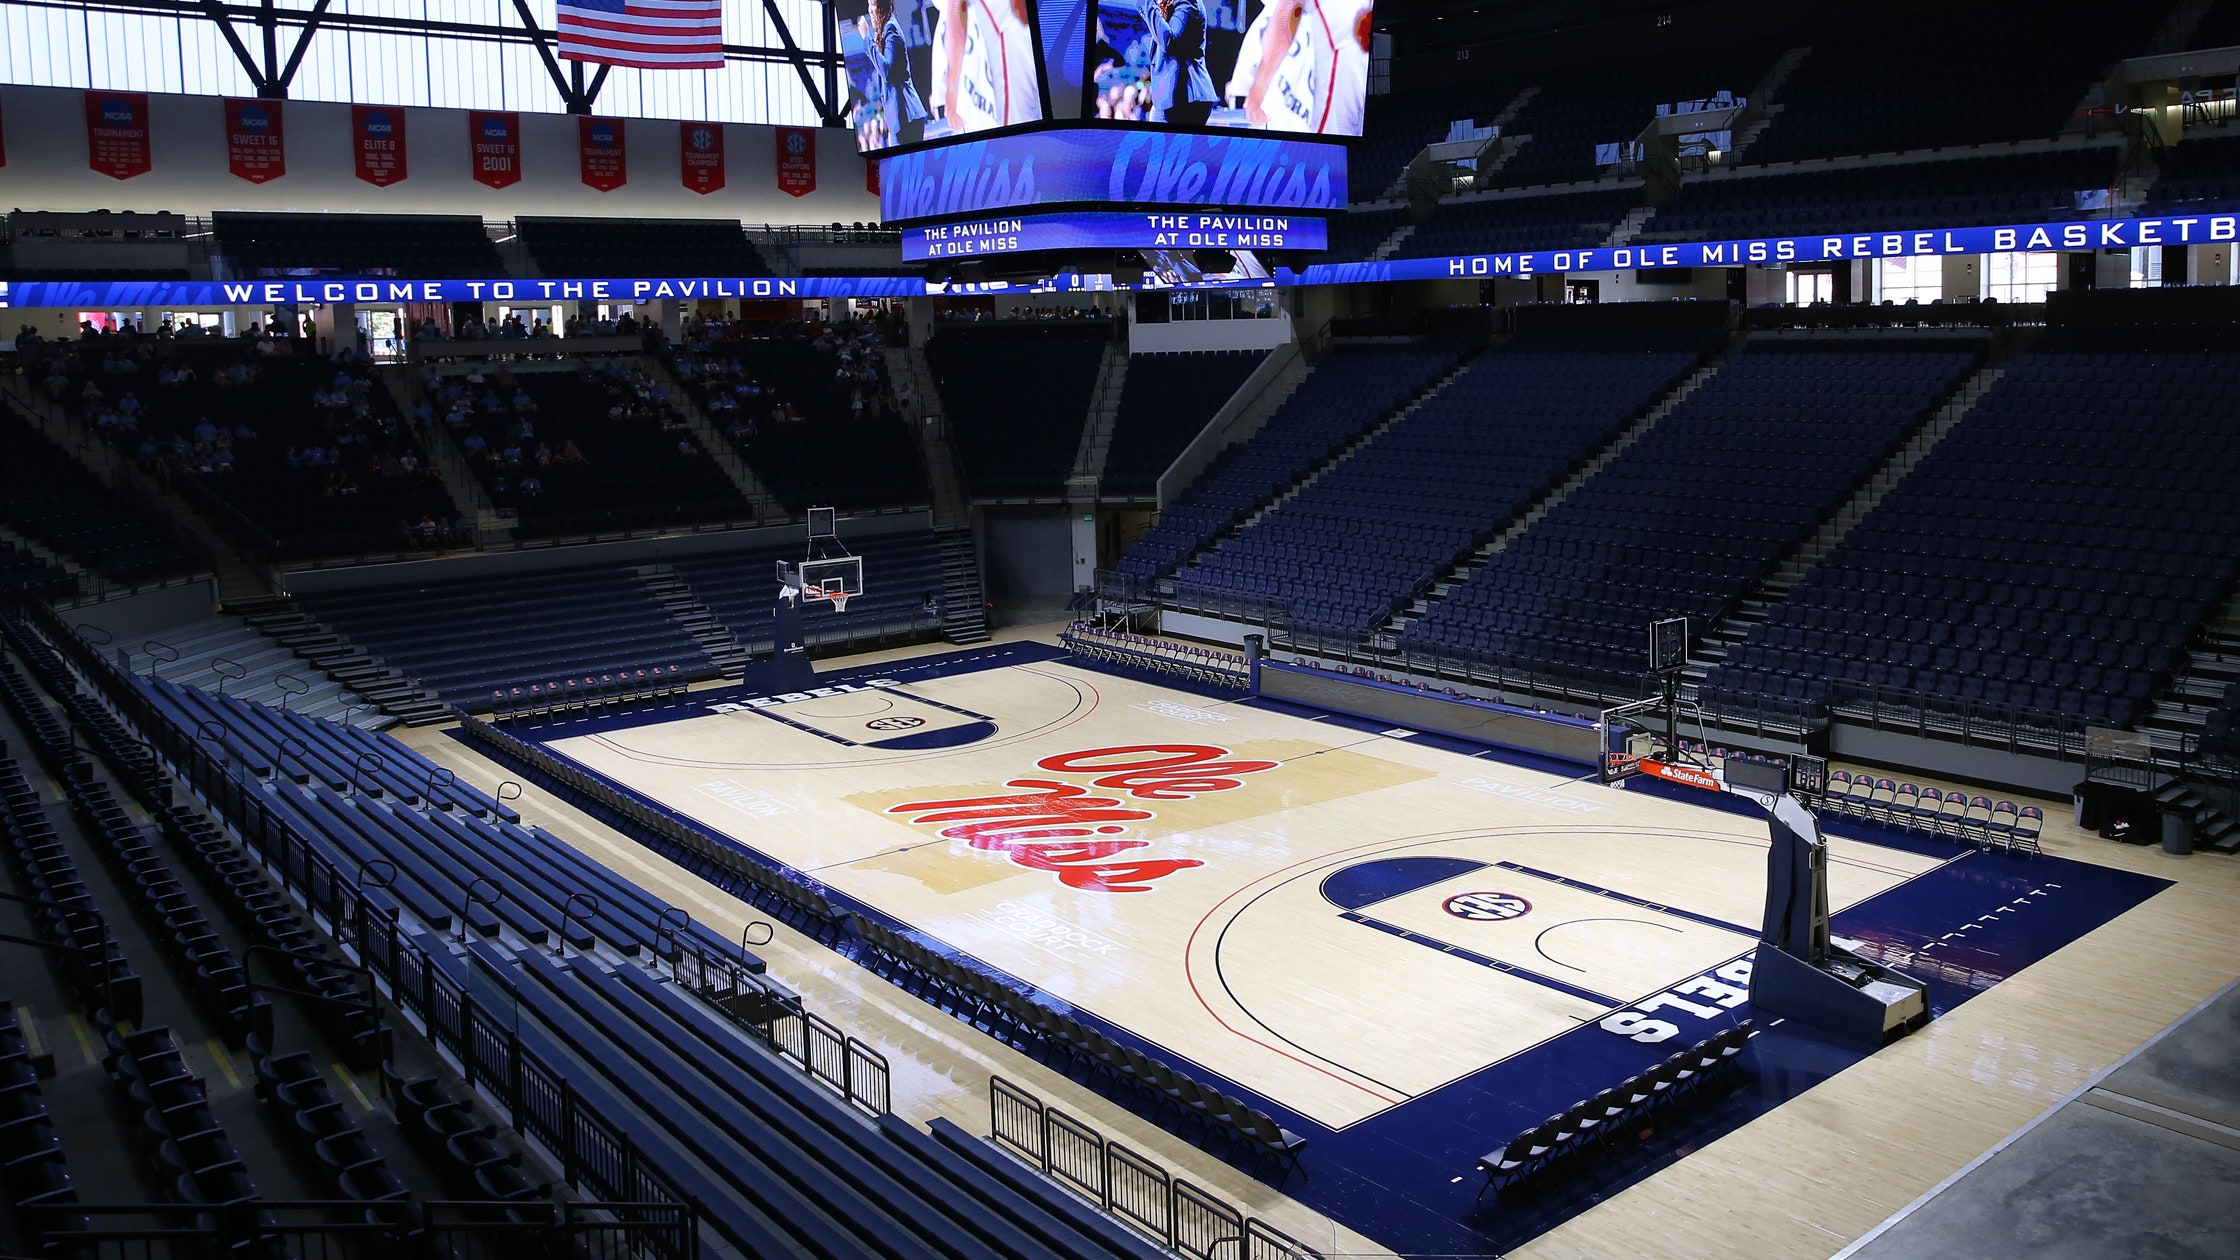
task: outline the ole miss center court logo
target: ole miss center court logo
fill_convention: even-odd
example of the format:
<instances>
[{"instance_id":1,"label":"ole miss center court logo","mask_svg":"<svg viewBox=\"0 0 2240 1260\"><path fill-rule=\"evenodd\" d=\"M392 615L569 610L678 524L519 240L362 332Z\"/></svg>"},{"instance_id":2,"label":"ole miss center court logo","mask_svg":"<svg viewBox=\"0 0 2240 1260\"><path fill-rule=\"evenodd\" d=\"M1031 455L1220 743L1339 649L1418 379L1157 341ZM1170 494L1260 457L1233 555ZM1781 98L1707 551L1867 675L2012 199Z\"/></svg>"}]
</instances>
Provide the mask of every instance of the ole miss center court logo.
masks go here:
<instances>
[{"instance_id":1,"label":"ole miss center court logo","mask_svg":"<svg viewBox=\"0 0 2240 1260\"><path fill-rule=\"evenodd\" d=\"M1198 860L1128 856L1152 843L1142 838L1124 838L1130 824L1154 820L1156 812L1133 802L1177 801L1242 788L1245 776L1275 768L1280 762L1234 758L1226 748L1200 744L1147 744L1096 748L1044 757L1035 764L1044 771L1086 778L1086 785L1053 778L1016 778L1003 785L1012 791L972 797L900 804L885 810L977 848L1003 853L1021 867L1052 872L1067 887L1102 893L1148 892L1155 880L1202 863Z\"/></svg>"}]
</instances>

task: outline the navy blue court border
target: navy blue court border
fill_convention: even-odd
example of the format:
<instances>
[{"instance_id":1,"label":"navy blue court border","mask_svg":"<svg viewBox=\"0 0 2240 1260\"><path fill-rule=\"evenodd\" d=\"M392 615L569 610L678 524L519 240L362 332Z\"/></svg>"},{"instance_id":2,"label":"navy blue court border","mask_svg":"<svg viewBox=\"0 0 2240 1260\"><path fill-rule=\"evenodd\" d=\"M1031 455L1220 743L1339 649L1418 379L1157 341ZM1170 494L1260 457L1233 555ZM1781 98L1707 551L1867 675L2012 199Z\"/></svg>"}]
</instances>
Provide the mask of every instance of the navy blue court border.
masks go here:
<instances>
[{"instance_id":1,"label":"navy blue court border","mask_svg":"<svg viewBox=\"0 0 2240 1260\"><path fill-rule=\"evenodd\" d=\"M1827 1080L1870 1053L1791 1022L1773 1021L1744 1054L1741 1084L1663 1125L1653 1137L1524 1197L1480 1195L1476 1159L1525 1128L1664 1059L1671 1052L1751 1014L1747 1002L1703 1021L1669 1005L1655 1014L1683 1026L1679 1038L1642 1044L1590 1022L1344 1128L1324 1126L1149 1039L1002 972L609 778L609 785L776 870L817 886L837 907L905 933L967 965L1255 1105L1309 1140L1301 1172L1284 1180L1285 1193L1384 1246L1405 1255L1495 1255L1508 1251ZM1831 820L1826 833L1944 860L1938 866L1835 916L1835 934L1863 942L1864 952L1925 982L1936 1018L2111 921L2170 886L2165 880L2056 857L2016 857L1965 850L1881 827ZM1087 671L1132 678L1197 696L1284 712L1377 735L1389 726L1184 682L1175 676L1092 661L1043 644L1017 643L894 663L819 672L820 685L883 677L901 682L1058 660ZM740 685L581 720L507 724L509 732L532 743L655 724L756 693ZM1578 771L1570 764L1440 736L1416 735L1409 740L1467 756L1565 775ZM1636 777L1622 786L1695 806L1755 816L1747 803ZM862 962L868 946L846 939L835 947Z\"/></svg>"}]
</instances>

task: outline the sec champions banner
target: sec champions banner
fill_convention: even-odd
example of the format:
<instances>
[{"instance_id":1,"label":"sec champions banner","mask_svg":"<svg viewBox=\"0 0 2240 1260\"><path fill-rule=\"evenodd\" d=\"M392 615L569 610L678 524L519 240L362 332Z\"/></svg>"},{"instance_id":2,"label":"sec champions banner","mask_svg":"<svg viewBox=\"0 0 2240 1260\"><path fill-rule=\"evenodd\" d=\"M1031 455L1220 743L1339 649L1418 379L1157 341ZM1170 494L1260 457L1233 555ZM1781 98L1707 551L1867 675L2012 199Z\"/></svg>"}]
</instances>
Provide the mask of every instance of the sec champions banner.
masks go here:
<instances>
[{"instance_id":1,"label":"sec champions banner","mask_svg":"<svg viewBox=\"0 0 2240 1260\"><path fill-rule=\"evenodd\" d=\"M286 172L283 101L278 100L225 98L223 102L229 172L236 177L259 184L284 176Z\"/></svg>"},{"instance_id":2,"label":"sec champions banner","mask_svg":"<svg viewBox=\"0 0 2240 1260\"><path fill-rule=\"evenodd\" d=\"M785 193L798 197L812 193L816 186L816 130L804 127L777 127L775 133L777 187Z\"/></svg>"},{"instance_id":3,"label":"sec champions banner","mask_svg":"<svg viewBox=\"0 0 2240 1260\"><path fill-rule=\"evenodd\" d=\"M686 189L704 195L720 190L726 183L724 136L722 125L717 123L679 122L681 181Z\"/></svg>"},{"instance_id":4,"label":"sec champions banner","mask_svg":"<svg viewBox=\"0 0 2240 1260\"><path fill-rule=\"evenodd\" d=\"M356 178L382 188L404 180L408 175L405 112L401 107L353 105L351 134Z\"/></svg>"},{"instance_id":5,"label":"sec champions banner","mask_svg":"<svg viewBox=\"0 0 2240 1260\"><path fill-rule=\"evenodd\" d=\"M152 167L147 93L88 90L84 93L89 165L95 171L121 180L147 173Z\"/></svg>"},{"instance_id":6,"label":"sec champions banner","mask_svg":"<svg viewBox=\"0 0 2240 1260\"><path fill-rule=\"evenodd\" d=\"M508 111L470 111L467 116L473 165L473 179L492 188L504 188L520 180L520 132L518 114Z\"/></svg>"},{"instance_id":7,"label":"sec champions banner","mask_svg":"<svg viewBox=\"0 0 2240 1260\"><path fill-rule=\"evenodd\" d=\"M611 191L624 185L627 179L626 132L622 119L579 116L578 121L580 177L583 184L597 191Z\"/></svg>"}]
</instances>

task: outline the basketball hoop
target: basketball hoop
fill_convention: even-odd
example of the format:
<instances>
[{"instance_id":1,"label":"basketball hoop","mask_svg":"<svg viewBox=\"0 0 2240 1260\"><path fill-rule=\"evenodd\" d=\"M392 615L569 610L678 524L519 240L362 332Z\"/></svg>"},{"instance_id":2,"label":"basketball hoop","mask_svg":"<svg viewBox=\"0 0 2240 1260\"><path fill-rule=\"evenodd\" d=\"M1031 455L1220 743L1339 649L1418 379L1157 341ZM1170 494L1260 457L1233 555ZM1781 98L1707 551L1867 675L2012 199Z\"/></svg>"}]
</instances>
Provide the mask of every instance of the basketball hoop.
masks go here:
<instances>
[{"instance_id":1,"label":"basketball hoop","mask_svg":"<svg viewBox=\"0 0 2240 1260\"><path fill-rule=\"evenodd\" d=\"M849 600L863 591L863 560L848 551L834 533L836 513L827 507L810 509L810 535L807 553L800 562L776 561L775 570L780 600L793 607L813 603L829 603L837 613L844 613Z\"/></svg>"}]
</instances>

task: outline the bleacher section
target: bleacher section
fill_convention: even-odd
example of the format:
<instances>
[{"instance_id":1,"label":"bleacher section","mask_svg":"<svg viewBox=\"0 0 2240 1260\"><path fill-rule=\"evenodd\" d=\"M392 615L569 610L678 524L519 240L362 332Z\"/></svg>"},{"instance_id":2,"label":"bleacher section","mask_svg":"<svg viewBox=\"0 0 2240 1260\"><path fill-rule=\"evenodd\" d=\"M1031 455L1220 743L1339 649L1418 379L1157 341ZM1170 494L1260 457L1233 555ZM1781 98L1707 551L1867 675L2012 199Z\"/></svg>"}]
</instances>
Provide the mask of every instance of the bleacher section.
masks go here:
<instances>
[{"instance_id":1,"label":"bleacher section","mask_svg":"<svg viewBox=\"0 0 2240 1260\"><path fill-rule=\"evenodd\" d=\"M1128 551L1117 566L1121 572L1144 580L1164 575L1208 541L1290 485L1417 394L1456 363L1461 347L1409 343L1335 346L1251 440L1225 451Z\"/></svg>"},{"instance_id":2,"label":"bleacher section","mask_svg":"<svg viewBox=\"0 0 2240 1260\"><path fill-rule=\"evenodd\" d=\"M868 330L823 329L791 323L733 326L694 337L672 354L672 366L685 388L717 427L726 431L758 478L795 514L814 505L848 510L919 505L930 501L919 445L907 426L913 420L889 394L884 345Z\"/></svg>"},{"instance_id":3,"label":"bleacher section","mask_svg":"<svg viewBox=\"0 0 2240 1260\"><path fill-rule=\"evenodd\" d=\"M676 670L687 681L715 677L720 670L706 648L650 592L630 565L610 562L499 576L436 577L419 583L299 593L300 608L383 661L421 680L452 704L485 711L496 691L639 671ZM941 590L940 546L930 530L908 530L846 538L865 563L865 593L840 614L823 605L808 610L806 629L811 644L895 643L938 630L939 618L925 610L926 595ZM679 557L668 565L736 642L762 655L771 649L776 559L800 560L801 543L789 539Z\"/></svg>"},{"instance_id":4,"label":"bleacher section","mask_svg":"<svg viewBox=\"0 0 2240 1260\"><path fill-rule=\"evenodd\" d=\"M1677 197L1657 209L1637 240L1699 240L2059 221L2080 218L2079 193L2107 191L2116 179L2120 148L2103 146L2023 155L1973 157L1965 161L1909 163L1684 182Z\"/></svg>"},{"instance_id":5,"label":"bleacher section","mask_svg":"<svg viewBox=\"0 0 2240 1260\"><path fill-rule=\"evenodd\" d=\"M1524 343L1477 359L1422 405L1227 542L1180 572L1176 582L1247 593L1286 603L1294 620L1354 635L1369 629L1445 570L1466 550L1484 541L1643 411L1696 363L1697 355L1681 348L1627 353Z\"/></svg>"},{"instance_id":6,"label":"bleacher section","mask_svg":"<svg viewBox=\"0 0 2240 1260\"><path fill-rule=\"evenodd\" d=\"M2169 6L2149 3L2113 10L2081 0L2000 0L1939 11L1933 30L1918 38L1859 38L1855 28L1830 27L1808 41L1814 49L1779 95L1785 109L1742 158L1752 164L2054 137L2107 66L2139 53Z\"/></svg>"},{"instance_id":7,"label":"bleacher section","mask_svg":"<svg viewBox=\"0 0 2240 1260\"><path fill-rule=\"evenodd\" d=\"M483 704L501 687L630 670L677 667L693 678L714 677L717 666L689 635L621 565L594 565L488 578L453 578L421 584L302 593L298 605L369 651L421 680L454 705Z\"/></svg>"},{"instance_id":8,"label":"bleacher section","mask_svg":"<svg viewBox=\"0 0 2240 1260\"><path fill-rule=\"evenodd\" d=\"M158 627L144 634L134 634L110 648L111 653L124 652L136 668L172 682L206 689L247 701L284 707L305 715L353 721L375 729L394 721L369 702L271 638L236 618L226 617Z\"/></svg>"},{"instance_id":9,"label":"bleacher section","mask_svg":"<svg viewBox=\"0 0 2240 1260\"><path fill-rule=\"evenodd\" d=\"M2162 153L2159 176L2149 193L2143 210L2153 214L2219 212L2240 208L2240 135L2191 135Z\"/></svg>"},{"instance_id":10,"label":"bleacher section","mask_svg":"<svg viewBox=\"0 0 2240 1260\"><path fill-rule=\"evenodd\" d=\"M2038 352L2021 355L1952 432L1790 594L1710 681L1715 696L1738 688L1840 703L1885 689L1956 709L1971 704L2018 708L2117 726L2130 724L2177 658L2191 632L2229 588L2240 560L2240 521L2224 508L2240 467L2240 440L2233 437L2240 385L2240 350L2228 337L2149 325L2124 335L2105 328L2052 333Z\"/></svg>"},{"instance_id":11,"label":"bleacher section","mask_svg":"<svg viewBox=\"0 0 2240 1260\"><path fill-rule=\"evenodd\" d=\"M978 498L1053 498L1063 496L1106 347L1112 342L1113 328L1103 320L941 325L925 346L925 355L943 404L970 495Z\"/></svg>"},{"instance_id":12,"label":"bleacher section","mask_svg":"<svg viewBox=\"0 0 2240 1260\"><path fill-rule=\"evenodd\" d=\"M1517 86L1471 85L1464 89L1434 93L1398 94L1382 97L1367 111L1362 138L1354 147L1349 163L1351 200L1356 203L1378 199L1402 176L1410 162L1425 146L1446 139L1454 123L1475 114L1474 123L1491 118L1516 94Z\"/></svg>"},{"instance_id":13,"label":"bleacher section","mask_svg":"<svg viewBox=\"0 0 2240 1260\"><path fill-rule=\"evenodd\" d=\"M1685 55L1661 55L1645 60L1598 65L1571 75L1549 77L1507 130L1510 134L1531 137L1499 170L1479 175L1479 187L1514 187L1591 180L1606 172L1596 161L1596 145L1634 142L1654 118L1658 107L1712 99L1725 92L1726 99L1745 97L1781 55L1778 42L1699 48Z\"/></svg>"},{"instance_id":14,"label":"bleacher section","mask_svg":"<svg viewBox=\"0 0 2240 1260\"><path fill-rule=\"evenodd\" d=\"M682 948L698 959L736 957L735 946L541 829L516 825L490 797L449 783L431 763L394 741L156 683L140 690L151 717L175 733L219 721L222 749L246 774L247 789L336 870L385 863L397 873L387 890L407 915L394 930L451 991L507 1002L506 1024L530 1063L575 1065L567 1084L579 1107L620 1124L639 1159L698 1198L706 1225L745 1254L786 1254L806 1240L830 1257L1077 1257L1083 1260L1156 1260L1162 1253L1110 1218L1065 1207L1061 1198L988 1171L988 1158L885 1115L883 1102L858 1092L852 1065L844 1098L741 1033L806 1016L783 986L757 985L756 992L783 1004L771 1015L719 1014L672 980L624 959ZM370 1200L409 1193L381 1173L363 1134L328 1133L341 1116L313 1105L324 1089L302 1056L257 1055L270 1098L315 1137L317 1160L342 1169L342 1191ZM407 1132L434 1129L454 1156L491 1149L493 1131L471 1127L439 1081L394 1079L389 1092ZM544 1192L518 1175L492 1175L515 1161L496 1150L460 1171L489 1199ZM366 751L376 751L388 772L378 782L360 773L346 787L332 777ZM461 951L440 941L456 913L469 931ZM538 945L554 936L577 955L557 962ZM401 792L425 777L435 794L419 802ZM479 880L497 896L467 897L467 880Z\"/></svg>"},{"instance_id":15,"label":"bleacher section","mask_svg":"<svg viewBox=\"0 0 2240 1260\"><path fill-rule=\"evenodd\" d=\"M670 274L682 259L690 259L694 274L746 278L772 275L768 264L745 236L738 219L553 218L524 216L513 221L519 239L547 277L644 276Z\"/></svg>"},{"instance_id":16,"label":"bleacher section","mask_svg":"<svg viewBox=\"0 0 2240 1260\"><path fill-rule=\"evenodd\" d=\"M1576 249L1600 246L1629 211L1642 202L1640 188L1621 188L1544 197L1504 198L1447 203L1399 244L1393 257L1416 258L1489 251Z\"/></svg>"},{"instance_id":17,"label":"bleacher section","mask_svg":"<svg viewBox=\"0 0 2240 1260\"><path fill-rule=\"evenodd\" d=\"M294 558L369 550L393 551L407 544L406 527L426 516L446 522L459 514L411 432L363 362L339 363L295 352L296 342L142 341L120 348L89 341L66 347L49 362L69 373L57 392L142 470L201 496L219 522L264 558Z\"/></svg>"},{"instance_id":18,"label":"bleacher section","mask_svg":"<svg viewBox=\"0 0 2240 1260\"><path fill-rule=\"evenodd\" d=\"M1262 351L1205 351L1131 355L1099 492L1109 496L1145 496L1153 493L1159 477L1267 357Z\"/></svg>"},{"instance_id":19,"label":"bleacher section","mask_svg":"<svg viewBox=\"0 0 2240 1260\"><path fill-rule=\"evenodd\" d=\"M1394 232L1410 222L1410 212L1405 209L1387 210L1355 210L1331 220L1329 227L1329 250L1316 261L1337 263L1365 261Z\"/></svg>"},{"instance_id":20,"label":"bleacher section","mask_svg":"<svg viewBox=\"0 0 2240 1260\"><path fill-rule=\"evenodd\" d=\"M1971 351L1866 343L1823 347L1755 346L1729 359L1702 387L1407 628L1403 641L1415 649L1540 662L1587 677L1637 678L1644 669L1646 629L1651 620L1685 615L1699 634L1883 460L1977 361Z\"/></svg>"},{"instance_id":21,"label":"bleacher section","mask_svg":"<svg viewBox=\"0 0 2240 1260\"><path fill-rule=\"evenodd\" d=\"M8 453L0 463L0 519L9 527L117 583L127 585L189 573L199 566L168 527L136 503L109 489L83 465L0 403L0 449Z\"/></svg>"},{"instance_id":22,"label":"bleacher section","mask_svg":"<svg viewBox=\"0 0 2240 1260\"><path fill-rule=\"evenodd\" d=\"M439 408L455 389L469 406L460 439L472 468L496 505L518 509L522 534L536 536L682 526L749 519L753 508L665 399L665 393L629 363L585 362L576 373L523 373L517 378L501 375L479 387L451 377L437 394Z\"/></svg>"},{"instance_id":23,"label":"bleacher section","mask_svg":"<svg viewBox=\"0 0 2240 1260\"><path fill-rule=\"evenodd\" d=\"M78 583L67 570L23 547L10 543L0 543L0 587L26 590L48 599L66 599L77 593Z\"/></svg>"},{"instance_id":24,"label":"bleacher section","mask_svg":"<svg viewBox=\"0 0 2240 1260\"><path fill-rule=\"evenodd\" d=\"M229 258L239 276L299 274L305 269L348 275L395 274L432 278L505 277L506 270L479 217L438 215L282 214L219 211L213 217L218 252Z\"/></svg>"}]
</instances>

